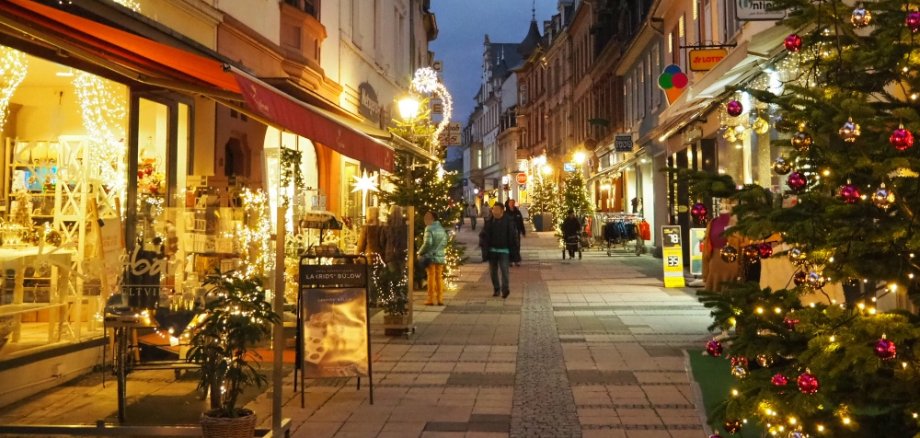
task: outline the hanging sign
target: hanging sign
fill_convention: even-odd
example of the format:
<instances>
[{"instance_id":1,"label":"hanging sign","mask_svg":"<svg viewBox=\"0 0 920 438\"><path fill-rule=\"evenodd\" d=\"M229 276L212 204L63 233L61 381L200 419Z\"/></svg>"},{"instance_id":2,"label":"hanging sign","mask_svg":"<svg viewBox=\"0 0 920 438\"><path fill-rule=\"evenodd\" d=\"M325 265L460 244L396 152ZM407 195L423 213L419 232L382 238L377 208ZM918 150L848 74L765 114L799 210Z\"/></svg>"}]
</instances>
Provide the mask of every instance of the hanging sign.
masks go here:
<instances>
[{"instance_id":1,"label":"hanging sign","mask_svg":"<svg viewBox=\"0 0 920 438\"><path fill-rule=\"evenodd\" d=\"M704 228L691 228L689 236L690 244L690 273L693 275L702 275L703 271L703 254L702 247L706 229Z\"/></svg>"},{"instance_id":2,"label":"hanging sign","mask_svg":"<svg viewBox=\"0 0 920 438\"><path fill-rule=\"evenodd\" d=\"M736 0L737 3L736 12L737 19L741 21L774 21L782 19L786 16L786 12L782 10L770 10L775 2L771 0Z\"/></svg>"},{"instance_id":3,"label":"hanging sign","mask_svg":"<svg viewBox=\"0 0 920 438\"><path fill-rule=\"evenodd\" d=\"M722 48L717 49L704 49L690 50L688 55L689 61L689 67L691 71L708 71L710 70L723 59L727 56L727 50Z\"/></svg>"},{"instance_id":4,"label":"hanging sign","mask_svg":"<svg viewBox=\"0 0 920 438\"><path fill-rule=\"evenodd\" d=\"M616 152L632 152L634 146L633 139L631 134L616 134L614 138L614 148Z\"/></svg>"},{"instance_id":5,"label":"hanging sign","mask_svg":"<svg viewBox=\"0 0 920 438\"><path fill-rule=\"evenodd\" d=\"M689 80L687 76L682 70L679 65L671 64L664 68L658 79L658 85L665 93L669 106L677 100L687 87Z\"/></svg>"},{"instance_id":6,"label":"hanging sign","mask_svg":"<svg viewBox=\"0 0 920 438\"><path fill-rule=\"evenodd\" d=\"M669 288L674 287L685 287L682 254L681 229L680 225L669 225L661 227L663 254L664 286Z\"/></svg>"}]
</instances>

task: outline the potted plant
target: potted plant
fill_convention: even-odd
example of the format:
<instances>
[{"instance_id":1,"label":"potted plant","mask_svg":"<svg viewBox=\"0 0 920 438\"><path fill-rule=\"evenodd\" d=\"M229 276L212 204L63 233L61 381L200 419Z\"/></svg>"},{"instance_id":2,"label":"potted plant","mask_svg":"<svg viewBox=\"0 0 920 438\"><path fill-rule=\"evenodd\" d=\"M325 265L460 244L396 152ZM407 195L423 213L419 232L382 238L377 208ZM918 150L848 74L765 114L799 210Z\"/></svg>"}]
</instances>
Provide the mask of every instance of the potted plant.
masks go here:
<instances>
[{"instance_id":1,"label":"potted plant","mask_svg":"<svg viewBox=\"0 0 920 438\"><path fill-rule=\"evenodd\" d=\"M390 326L403 326L407 325L406 318L408 311L408 287L405 270L397 270L381 269L377 284L379 300L384 312L384 324ZM392 330L388 329L385 331L389 332Z\"/></svg>"},{"instance_id":2,"label":"potted plant","mask_svg":"<svg viewBox=\"0 0 920 438\"><path fill-rule=\"evenodd\" d=\"M268 381L252 361L259 358L253 347L269 338L272 325L280 321L280 317L273 311L270 303L266 301L261 279L217 272L217 274L208 278L204 285L211 287L203 314L199 316L191 338L187 360L201 365L198 389L203 392L210 392L210 410L202 414L201 421L204 436L225 437L253 437L257 416L251 411L238 406L239 397L248 386L260 387Z\"/></svg>"}]
</instances>

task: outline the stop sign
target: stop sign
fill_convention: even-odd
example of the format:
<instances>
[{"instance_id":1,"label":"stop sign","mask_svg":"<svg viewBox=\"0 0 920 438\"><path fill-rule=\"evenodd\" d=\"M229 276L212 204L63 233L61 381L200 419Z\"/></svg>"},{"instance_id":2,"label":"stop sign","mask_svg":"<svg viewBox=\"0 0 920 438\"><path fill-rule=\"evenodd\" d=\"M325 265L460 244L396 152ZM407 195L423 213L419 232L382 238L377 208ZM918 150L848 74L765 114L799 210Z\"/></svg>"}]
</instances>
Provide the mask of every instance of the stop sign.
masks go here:
<instances>
[{"instance_id":1,"label":"stop sign","mask_svg":"<svg viewBox=\"0 0 920 438\"><path fill-rule=\"evenodd\" d=\"M516 176L516 182L519 184L525 184L527 181L527 174L522 172L523 173L518 173Z\"/></svg>"}]
</instances>

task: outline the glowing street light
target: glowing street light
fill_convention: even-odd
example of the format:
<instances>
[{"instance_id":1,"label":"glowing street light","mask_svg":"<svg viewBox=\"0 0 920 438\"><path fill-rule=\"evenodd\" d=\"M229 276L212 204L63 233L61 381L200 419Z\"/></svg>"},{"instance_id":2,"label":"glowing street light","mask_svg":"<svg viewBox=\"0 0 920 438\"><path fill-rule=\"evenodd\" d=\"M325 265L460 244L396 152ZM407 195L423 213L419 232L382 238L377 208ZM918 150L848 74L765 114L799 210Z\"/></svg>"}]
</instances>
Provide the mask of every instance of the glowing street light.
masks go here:
<instances>
[{"instance_id":1,"label":"glowing street light","mask_svg":"<svg viewBox=\"0 0 920 438\"><path fill-rule=\"evenodd\" d=\"M585 162L587 157L586 156L585 152L581 151L576 151L573 155L573 159L576 164L580 166L581 165Z\"/></svg>"},{"instance_id":2,"label":"glowing street light","mask_svg":"<svg viewBox=\"0 0 920 438\"><path fill-rule=\"evenodd\" d=\"M411 96L407 96L399 100L397 104L400 116L404 121L412 121L419 115L420 105L419 100Z\"/></svg>"},{"instance_id":3,"label":"glowing street light","mask_svg":"<svg viewBox=\"0 0 920 438\"><path fill-rule=\"evenodd\" d=\"M546 164L541 167L542 174L548 176L552 174L553 172L552 166L548 164Z\"/></svg>"}]
</instances>

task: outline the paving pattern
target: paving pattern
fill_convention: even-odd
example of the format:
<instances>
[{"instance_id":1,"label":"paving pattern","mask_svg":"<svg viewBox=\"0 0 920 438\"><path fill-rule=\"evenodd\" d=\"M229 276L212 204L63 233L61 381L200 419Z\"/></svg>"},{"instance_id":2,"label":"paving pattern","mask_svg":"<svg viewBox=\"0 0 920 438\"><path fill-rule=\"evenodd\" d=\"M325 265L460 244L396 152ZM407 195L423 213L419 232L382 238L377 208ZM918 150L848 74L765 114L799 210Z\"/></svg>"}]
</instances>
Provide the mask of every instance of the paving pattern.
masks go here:
<instances>
[{"instance_id":1,"label":"paving pattern","mask_svg":"<svg viewBox=\"0 0 920 438\"><path fill-rule=\"evenodd\" d=\"M366 384L358 391L352 379L309 380L303 409L300 394L293 391L292 376L284 378L284 416L292 418L292 436L316 438L335 437L584 437L685 438L706 436L695 393L685 368L684 348L700 346L707 336L708 313L687 290L661 288L661 260L588 250L582 260L562 260L555 238L548 234L529 234L524 241L524 266L512 268L511 295L506 299L492 298L486 265L478 262L476 235L464 229L458 237L469 245L471 257L455 290L447 294L445 307L423 307L424 294L415 294L417 333L408 337L390 337L375 329L372 335L376 403L370 405ZM60 424L114 421L115 390L111 380L103 387L97 373L0 410L0 424L43 423ZM204 404L195 397L195 379L174 377L171 371L147 371L129 374L129 410L158 413L143 420L169 423L193 421ZM264 427L270 423L271 392L252 394L248 406L256 411ZM73 403L91 399L93 403Z\"/></svg>"}]
</instances>

